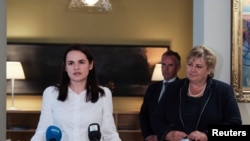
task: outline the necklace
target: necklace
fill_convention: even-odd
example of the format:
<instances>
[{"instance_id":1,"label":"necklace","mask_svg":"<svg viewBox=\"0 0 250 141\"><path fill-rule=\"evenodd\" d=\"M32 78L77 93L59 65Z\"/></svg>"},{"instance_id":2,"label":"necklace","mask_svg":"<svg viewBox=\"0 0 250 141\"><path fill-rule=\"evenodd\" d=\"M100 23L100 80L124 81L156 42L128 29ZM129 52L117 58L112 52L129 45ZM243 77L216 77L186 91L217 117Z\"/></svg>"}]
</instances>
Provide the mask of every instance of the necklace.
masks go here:
<instances>
[{"instance_id":1,"label":"necklace","mask_svg":"<svg viewBox=\"0 0 250 141\"><path fill-rule=\"evenodd\" d=\"M192 94L190 90L190 84L188 90L188 95L192 97L201 97L199 96L203 95L204 91L206 87L206 83L200 93L196 94Z\"/></svg>"}]
</instances>

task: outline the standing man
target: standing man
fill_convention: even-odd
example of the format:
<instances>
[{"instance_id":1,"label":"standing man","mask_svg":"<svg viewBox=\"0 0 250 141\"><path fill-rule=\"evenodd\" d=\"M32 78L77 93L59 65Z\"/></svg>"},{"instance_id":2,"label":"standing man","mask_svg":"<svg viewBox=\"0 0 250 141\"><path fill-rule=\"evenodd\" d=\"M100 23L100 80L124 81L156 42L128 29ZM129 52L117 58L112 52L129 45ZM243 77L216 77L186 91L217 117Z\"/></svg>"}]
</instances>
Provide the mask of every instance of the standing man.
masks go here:
<instances>
[{"instance_id":1,"label":"standing man","mask_svg":"<svg viewBox=\"0 0 250 141\"><path fill-rule=\"evenodd\" d=\"M162 81L156 82L149 85L147 90L144 96L143 103L142 103L139 115L140 125L141 130L145 141L158 141L157 137L151 127L151 124L150 119L155 108L163 94L167 85L165 85L179 79L177 75L177 74L181 67L181 59L179 54L178 53L171 50L168 50L162 54L161 62L162 66L162 74L164 78L164 80Z\"/></svg>"}]
</instances>

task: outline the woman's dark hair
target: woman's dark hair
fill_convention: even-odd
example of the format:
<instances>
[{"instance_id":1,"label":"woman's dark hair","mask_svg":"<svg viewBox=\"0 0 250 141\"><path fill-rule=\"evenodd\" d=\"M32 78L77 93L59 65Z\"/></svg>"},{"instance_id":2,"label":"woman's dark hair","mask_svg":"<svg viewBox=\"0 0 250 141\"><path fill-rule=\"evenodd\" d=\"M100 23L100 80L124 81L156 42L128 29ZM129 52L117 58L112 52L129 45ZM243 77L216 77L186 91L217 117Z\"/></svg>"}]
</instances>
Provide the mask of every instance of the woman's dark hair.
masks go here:
<instances>
[{"instance_id":1,"label":"woman's dark hair","mask_svg":"<svg viewBox=\"0 0 250 141\"><path fill-rule=\"evenodd\" d=\"M99 97L99 92L101 97L102 96L105 95L104 90L98 86L98 81L95 68L93 55L91 53L84 45L76 44L75 44L66 49L66 50L63 56L62 68L61 72L61 76L59 81L59 85L57 85L59 92L58 100L63 101L64 101L67 99L68 93L68 88L70 81L70 79L66 71L65 72L66 58L67 54L71 51L79 51L86 55L87 59L88 59L89 63L93 63L93 67L90 71L88 77L87 75L86 92L87 96L86 97L86 102L90 101L94 103L95 102L97 101Z\"/></svg>"}]
</instances>

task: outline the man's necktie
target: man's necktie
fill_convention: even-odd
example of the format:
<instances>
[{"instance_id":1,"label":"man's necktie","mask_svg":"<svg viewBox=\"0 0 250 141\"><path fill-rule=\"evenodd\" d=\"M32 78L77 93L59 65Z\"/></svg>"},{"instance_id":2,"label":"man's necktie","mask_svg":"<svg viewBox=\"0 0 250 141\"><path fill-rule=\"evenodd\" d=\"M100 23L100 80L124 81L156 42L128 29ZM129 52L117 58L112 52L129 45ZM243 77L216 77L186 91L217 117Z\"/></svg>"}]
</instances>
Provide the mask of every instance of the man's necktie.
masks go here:
<instances>
[{"instance_id":1,"label":"man's necktie","mask_svg":"<svg viewBox=\"0 0 250 141\"><path fill-rule=\"evenodd\" d=\"M159 102L161 98L166 91L167 90L168 82L164 82L163 89L160 94L158 99L158 103Z\"/></svg>"}]
</instances>

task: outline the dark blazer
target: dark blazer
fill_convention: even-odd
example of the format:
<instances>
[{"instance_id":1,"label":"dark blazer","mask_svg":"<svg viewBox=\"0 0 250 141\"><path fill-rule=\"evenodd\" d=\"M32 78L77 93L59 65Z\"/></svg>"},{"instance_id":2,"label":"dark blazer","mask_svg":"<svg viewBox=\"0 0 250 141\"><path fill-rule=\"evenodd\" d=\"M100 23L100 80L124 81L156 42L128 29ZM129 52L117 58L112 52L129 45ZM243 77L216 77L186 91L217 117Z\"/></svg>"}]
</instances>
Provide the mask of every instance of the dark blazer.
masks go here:
<instances>
[{"instance_id":1,"label":"dark blazer","mask_svg":"<svg viewBox=\"0 0 250 141\"><path fill-rule=\"evenodd\" d=\"M208 126L216 124L217 125L229 125L227 124L241 125L242 123L241 117L238 105L234 95L234 92L231 86L223 82L216 80L212 79L208 79L205 91L203 96L201 99L201 103L198 110L197 115L197 119L195 125L194 130L198 130L205 133L208 133ZM185 132L189 134L185 127L186 124L183 119L183 115L182 115L188 91L189 81L188 79L182 79L175 83L174 85L168 86L168 94L163 96L151 118L152 127L154 131L161 140L164 140L165 136L169 131L173 130L177 130Z\"/></svg>"},{"instance_id":2,"label":"dark blazer","mask_svg":"<svg viewBox=\"0 0 250 141\"><path fill-rule=\"evenodd\" d=\"M141 131L144 138L144 140L147 136L151 135L155 135L155 134L151 126L151 122L150 117L152 116L152 112L153 114L155 108L158 103L158 99L161 92L162 86L163 81L158 81L160 82L155 82L149 85L144 96L143 103L142 103L139 115L140 125ZM178 76L175 81L180 79L178 78Z\"/></svg>"}]
</instances>

